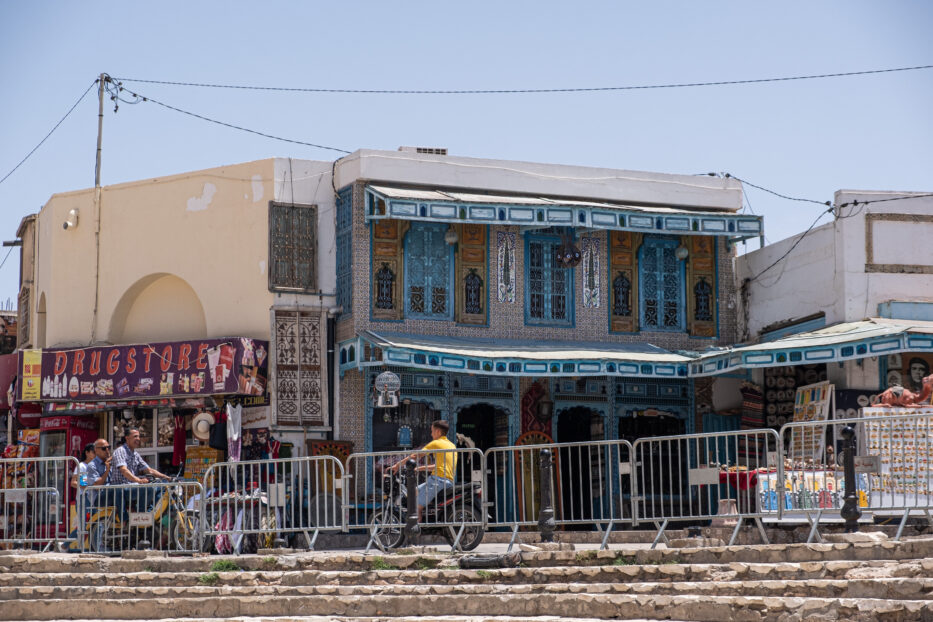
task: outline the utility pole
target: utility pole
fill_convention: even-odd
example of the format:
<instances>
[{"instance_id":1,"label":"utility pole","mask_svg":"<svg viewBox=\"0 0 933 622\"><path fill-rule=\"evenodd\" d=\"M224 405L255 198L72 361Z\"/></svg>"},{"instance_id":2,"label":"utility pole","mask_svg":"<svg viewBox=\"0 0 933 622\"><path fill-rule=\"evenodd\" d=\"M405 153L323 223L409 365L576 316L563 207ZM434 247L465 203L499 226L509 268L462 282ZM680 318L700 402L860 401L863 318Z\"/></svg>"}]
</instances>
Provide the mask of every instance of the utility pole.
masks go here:
<instances>
[{"instance_id":1,"label":"utility pole","mask_svg":"<svg viewBox=\"0 0 933 622\"><path fill-rule=\"evenodd\" d=\"M105 87L105 82L109 82L110 78L107 74L101 72L98 82L99 108L96 158L95 177L95 188L100 187L101 160L102 138L103 116L104 97Z\"/></svg>"}]
</instances>

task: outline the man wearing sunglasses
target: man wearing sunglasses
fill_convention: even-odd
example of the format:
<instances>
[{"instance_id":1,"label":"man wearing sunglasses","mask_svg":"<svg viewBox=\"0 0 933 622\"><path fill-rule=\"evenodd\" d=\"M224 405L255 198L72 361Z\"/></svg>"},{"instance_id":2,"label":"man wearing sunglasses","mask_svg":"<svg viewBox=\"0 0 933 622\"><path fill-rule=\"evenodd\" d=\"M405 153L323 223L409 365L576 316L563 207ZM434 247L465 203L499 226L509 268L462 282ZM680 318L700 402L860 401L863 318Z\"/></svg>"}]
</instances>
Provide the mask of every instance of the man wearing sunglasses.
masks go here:
<instances>
[{"instance_id":1,"label":"man wearing sunglasses","mask_svg":"<svg viewBox=\"0 0 933 622\"><path fill-rule=\"evenodd\" d=\"M110 445L106 439L100 438L94 442L95 458L88 464L87 479L89 486L99 486L109 483L110 474L112 459Z\"/></svg>"}]
</instances>

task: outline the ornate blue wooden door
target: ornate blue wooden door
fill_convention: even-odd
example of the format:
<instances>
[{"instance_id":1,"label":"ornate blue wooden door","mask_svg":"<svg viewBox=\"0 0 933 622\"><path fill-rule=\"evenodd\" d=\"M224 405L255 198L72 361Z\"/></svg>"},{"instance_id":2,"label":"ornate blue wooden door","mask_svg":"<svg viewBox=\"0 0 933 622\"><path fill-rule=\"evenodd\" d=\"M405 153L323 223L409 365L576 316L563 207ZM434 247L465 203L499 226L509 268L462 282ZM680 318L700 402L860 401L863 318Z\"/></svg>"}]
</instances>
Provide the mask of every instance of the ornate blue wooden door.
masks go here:
<instances>
[{"instance_id":1,"label":"ornate blue wooden door","mask_svg":"<svg viewBox=\"0 0 933 622\"><path fill-rule=\"evenodd\" d=\"M453 308L451 281L453 264L452 259L453 247L447 244L444 239L447 226L442 224L426 223L413 223L406 237L405 252L405 305L406 317L413 317L433 319L451 319Z\"/></svg>"}]
</instances>

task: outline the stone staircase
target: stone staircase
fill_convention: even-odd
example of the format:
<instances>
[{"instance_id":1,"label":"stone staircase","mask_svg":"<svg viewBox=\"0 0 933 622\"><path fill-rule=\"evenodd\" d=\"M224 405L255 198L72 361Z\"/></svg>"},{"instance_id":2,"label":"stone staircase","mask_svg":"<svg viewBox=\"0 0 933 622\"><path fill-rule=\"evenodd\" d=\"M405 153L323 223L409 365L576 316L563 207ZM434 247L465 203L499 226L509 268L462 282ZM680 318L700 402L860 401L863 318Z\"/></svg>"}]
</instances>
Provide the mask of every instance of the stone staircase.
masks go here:
<instances>
[{"instance_id":1,"label":"stone staircase","mask_svg":"<svg viewBox=\"0 0 933 622\"><path fill-rule=\"evenodd\" d=\"M90 555L0 554L0 620L231 620L281 622L296 620L343 620L355 622L418 619L472 622L480 620L554 622L561 620L693 620L706 622L820 620L933 620L933 537L899 542L859 542L667 549L549 550L522 552L519 567L483 570L460 569L457 557L427 549L420 553L386 556L331 552L231 557L171 558L136 554L131 558L104 558ZM241 570L224 570L214 565L219 561L237 565Z\"/></svg>"}]
</instances>

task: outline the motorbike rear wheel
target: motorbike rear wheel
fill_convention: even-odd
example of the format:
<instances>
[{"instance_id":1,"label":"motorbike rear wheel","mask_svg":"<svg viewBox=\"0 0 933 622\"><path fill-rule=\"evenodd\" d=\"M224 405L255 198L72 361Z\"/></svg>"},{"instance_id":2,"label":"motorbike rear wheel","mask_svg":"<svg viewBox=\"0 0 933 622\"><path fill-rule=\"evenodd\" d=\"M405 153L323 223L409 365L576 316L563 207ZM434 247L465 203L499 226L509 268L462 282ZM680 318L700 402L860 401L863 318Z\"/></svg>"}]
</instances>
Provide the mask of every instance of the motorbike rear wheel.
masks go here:
<instances>
[{"instance_id":1,"label":"motorbike rear wheel","mask_svg":"<svg viewBox=\"0 0 933 622\"><path fill-rule=\"evenodd\" d=\"M394 508L382 508L375 513L370 524L370 534L373 541L380 550L384 552L403 546L405 540L404 523L401 512Z\"/></svg>"},{"instance_id":2,"label":"motorbike rear wheel","mask_svg":"<svg viewBox=\"0 0 933 622\"><path fill-rule=\"evenodd\" d=\"M472 551L481 543L486 531L482 525L483 517L480 510L473 505L466 505L457 508L452 512L450 522L460 524L465 524L458 546L463 551ZM452 547L460 530L460 526L442 528L443 536ZM477 524L466 524L468 523L479 523Z\"/></svg>"}]
</instances>

